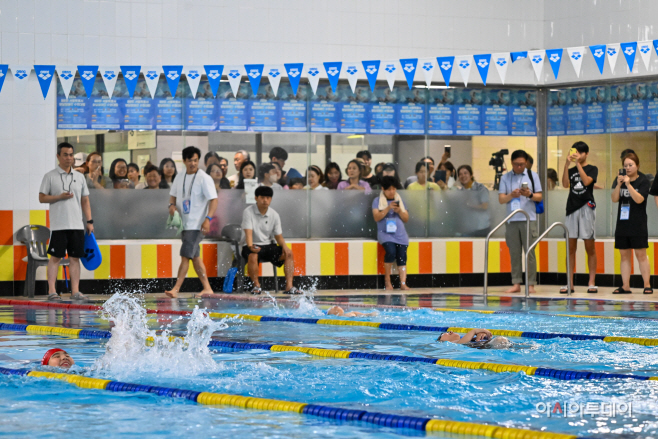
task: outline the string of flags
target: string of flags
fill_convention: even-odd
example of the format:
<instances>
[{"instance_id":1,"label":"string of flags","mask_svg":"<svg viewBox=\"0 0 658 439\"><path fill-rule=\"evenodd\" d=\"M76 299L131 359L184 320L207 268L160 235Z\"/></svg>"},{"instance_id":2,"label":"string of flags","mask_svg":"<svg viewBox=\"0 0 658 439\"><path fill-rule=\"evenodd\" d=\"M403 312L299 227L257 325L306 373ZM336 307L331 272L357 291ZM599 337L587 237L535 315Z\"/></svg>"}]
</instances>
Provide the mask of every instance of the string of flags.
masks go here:
<instances>
[{"instance_id":1,"label":"string of flags","mask_svg":"<svg viewBox=\"0 0 658 439\"><path fill-rule=\"evenodd\" d=\"M99 72L109 96L113 93L119 74L123 76L128 93L132 99L141 73L153 98L160 77L163 73L170 91L174 95L180 79L184 74L195 98L202 75L206 75L214 97L216 97L222 75L226 74L234 96L236 97L242 77L246 75L255 95L264 74L267 78L276 96L282 75L286 74L295 95L302 77L306 77L315 95L321 74L324 70L334 93L340 78L347 78L353 93L360 75L364 75L373 91L379 74L382 70L392 92L397 75L401 69L410 90L420 67L427 87L431 85L436 67L440 71L445 84L449 87L455 67L467 87L471 69L474 63L485 87L492 61L504 85L509 64L528 59L539 82L545 61L549 63L554 76L557 81L565 49L539 50L459 56L447 56L427 59L409 58L388 61L374 60L358 62L290 63L279 65L268 65L260 64L184 66L180 65L103 67L91 65L67 66L43 65L14 65L0 64L0 93L6 76L10 69L19 88L26 85L33 67L45 100L56 72L67 99L73 85L77 72L88 98L91 94L97 76ZM658 40L652 40L566 48L566 53L578 78L580 74L583 58L589 51L602 75L606 57L612 71L614 71L619 53L623 53L630 72L633 68L638 50L644 66L648 71L653 47L658 55Z\"/></svg>"}]
</instances>

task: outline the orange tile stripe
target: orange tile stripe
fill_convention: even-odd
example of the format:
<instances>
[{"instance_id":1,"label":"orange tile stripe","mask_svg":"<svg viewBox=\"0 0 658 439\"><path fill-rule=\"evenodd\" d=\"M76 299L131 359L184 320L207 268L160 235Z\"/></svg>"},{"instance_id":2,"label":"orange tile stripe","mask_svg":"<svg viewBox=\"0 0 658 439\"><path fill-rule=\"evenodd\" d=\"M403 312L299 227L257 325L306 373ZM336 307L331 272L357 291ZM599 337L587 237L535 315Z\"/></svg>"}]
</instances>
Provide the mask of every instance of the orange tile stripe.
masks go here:
<instances>
[{"instance_id":1,"label":"orange tile stripe","mask_svg":"<svg viewBox=\"0 0 658 439\"><path fill-rule=\"evenodd\" d=\"M5 210L0 210L0 224L2 225L0 228L0 245L13 245L13 229L14 231L13 222L13 211Z\"/></svg>"},{"instance_id":2,"label":"orange tile stripe","mask_svg":"<svg viewBox=\"0 0 658 439\"><path fill-rule=\"evenodd\" d=\"M295 271L294 269L295 276L306 276L306 243L291 243L290 246L293 253L293 257L295 265Z\"/></svg>"},{"instance_id":3,"label":"orange tile stripe","mask_svg":"<svg viewBox=\"0 0 658 439\"><path fill-rule=\"evenodd\" d=\"M511 272L511 262L509 254L509 249L505 242L506 241L500 241L500 250L499 254L500 260L500 272L502 273Z\"/></svg>"},{"instance_id":4,"label":"orange tile stripe","mask_svg":"<svg viewBox=\"0 0 658 439\"><path fill-rule=\"evenodd\" d=\"M541 241L538 246L539 250L539 272L548 272L549 270L548 266L549 266L548 246L548 242L544 241Z\"/></svg>"},{"instance_id":5,"label":"orange tile stripe","mask_svg":"<svg viewBox=\"0 0 658 439\"><path fill-rule=\"evenodd\" d=\"M605 273L605 251L603 242L595 242L595 251L597 258L596 274L601 274Z\"/></svg>"},{"instance_id":6,"label":"orange tile stripe","mask_svg":"<svg viewBox=\"0 0 658 439\"><path fill-rule=\"evenodd\" d=\"M110 279L125 279L125 257L125 245L110 245Z\"/></svg>"},{"instance_id":7,"label":"orange tile stripe","mask_svg":"<svg viewBox=\"0 0 658 439\"><path fill-rule=\"evenodd\" d=\"M419 274L432 274L432 242L419 242Z\"/></svg>"},{"instance_id":8,"label":"orange tile stripe","mask_svg":"<svg viewBox=\"0 0 658 439\"><path fill-rule=\"evenodd\" d=\"M206 269L207 277L217 277L218 273L218 269L217 244L202 244L202 259Z\"/></svg>"},{"instance_id":9,"label":"orange tile stripe","mask_svg":"<svg viewBox=\"0 0 658 439\"><path fill-rule=\"evenodd\" d=\"M460 247L460 273L473 273L473 241L462 241L459 243Z\"/></svg>"},{"instance_id":10,"label":"orange tile stripe","mask_svg":"<svg viewBox=\"0 0 658 439\"><path fill-rule=\"evenodd\" d=\"M349 254L348 243L335 243L335 275L349 275Z\"/></svg>"},{"instance_id":11,"label":"orange tile stripe","mask_svg":"<svg viewBox=\"0 0 658 439\"><path fill-rule=\"evenodd\" d=\"M172 278L172 246L168 244L161 244L157 246L157 278Z\"/></svg>"}]
</instances>

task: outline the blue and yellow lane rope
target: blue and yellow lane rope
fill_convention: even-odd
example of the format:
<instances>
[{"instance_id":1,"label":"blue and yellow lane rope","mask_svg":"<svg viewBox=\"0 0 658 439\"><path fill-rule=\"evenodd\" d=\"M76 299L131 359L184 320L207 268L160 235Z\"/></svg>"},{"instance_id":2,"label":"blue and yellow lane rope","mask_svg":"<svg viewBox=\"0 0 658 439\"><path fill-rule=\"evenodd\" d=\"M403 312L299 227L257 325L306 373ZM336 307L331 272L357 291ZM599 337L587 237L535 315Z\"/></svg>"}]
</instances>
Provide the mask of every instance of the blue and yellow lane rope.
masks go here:
<instances>
[{"instance_id":1,"label":"blue and yellow lane rope","mask_svg":"<svg viewBox=\"0 0 658 439\"><path fill-rule=\"evenodd\" d=\"M146 392L165 397L181 398L205 405L217 405L248 409L291 412L334 420L360 422L384 427L456 434L464 436L483 437L498 439L578 439L575 435L512 428L502 426L465 422L381 413L280 400L228 394L222 394L164 387L143 385L88 377L72 374L4 368L0 367L0 374L50 379L64 381L81 388L103 390L115 392Z\"/></svg>"},{"instance_id":2,"label":"blue and yellow lane rope","mask_svg":"<svg viewBox=\"0 0 658 439\"><path fill-rule=\"evenodd\" d=\"M622 378L627 379L658 381L658 377L600 372L593 372L546 368L531 366L465 361L453 359L446 359L427 357L417 357L331 349L311 347L228 341L211 340L207 347L224 348L239 350L263 349L278 352L293 351L320 357L344 359L361 359L410 363L424 363L435 364L440 366L464 369L478 369L498 373L515 373L522 372L530 376L538 376L563 380L570 380L583 379L592 380ZM99 339L111 338L111 332L103 330L88 330L34 325L14 324L6 324L0 323L0 330L21 331L36 334L69 336L74 338ZM184 341L183 337L170 336L169 341L179 339ZM147 345L152 345L154 339L150 337L146 339Z\"/></svg>"}]
</instances>

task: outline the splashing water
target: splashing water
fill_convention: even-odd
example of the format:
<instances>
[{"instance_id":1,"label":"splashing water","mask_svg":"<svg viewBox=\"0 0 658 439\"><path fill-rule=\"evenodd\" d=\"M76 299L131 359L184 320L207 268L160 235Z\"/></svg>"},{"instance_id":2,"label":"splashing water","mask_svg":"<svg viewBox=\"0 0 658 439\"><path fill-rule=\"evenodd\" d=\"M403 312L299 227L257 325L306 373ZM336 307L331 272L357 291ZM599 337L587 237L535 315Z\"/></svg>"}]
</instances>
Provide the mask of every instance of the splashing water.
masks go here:
<instances>
[{"instance_id":1,"label":"splashing water","mask_svg":"<svg viewBox=\"0 0 658 439\"><path fill-rule=\"evenodd\" d=\"M115 293L103 306L101 317L113 324L112 335L107 344L105 354L97 360L92 368L102 374L110 375L118 379L133 378L156 373L160 376L176 378L194 376L204 373L218 371L219 365L213 361L208 345L213 333L229 327L223 320L218 322L211 320L207 313L195 306L187 326L187 334L184 339L173 337L167 328L158 335L155 330L149 329L146 311L139 297L131 294Z\"/></svg>"},{"instance_id":2,"label":"splashing water","mask_svg":"<svg viewBox=\"0 0 658 439\"><path fill-rule=\"evenodd\" d=\"M277 310L277 311L280 309L277 301L275 297L271 295L268 291L264 290L262 290L265 295L270 299L272 304L273 304L273 308Z\"/></svg>"},{"instance_id":3,"label":"splashing water","mask_svg":"<svg viewBox=\"0 0 658 439\"><path fill-rule=\"evenodd\" d=\"M317 278L314 279L309 287L302 290L303 294L299 296L292 297L292 300L296 309L294 313L306 316L324 316L324 314L317 306L314 301L314 295L317 290Z\"/></svg>"}]
</instances>

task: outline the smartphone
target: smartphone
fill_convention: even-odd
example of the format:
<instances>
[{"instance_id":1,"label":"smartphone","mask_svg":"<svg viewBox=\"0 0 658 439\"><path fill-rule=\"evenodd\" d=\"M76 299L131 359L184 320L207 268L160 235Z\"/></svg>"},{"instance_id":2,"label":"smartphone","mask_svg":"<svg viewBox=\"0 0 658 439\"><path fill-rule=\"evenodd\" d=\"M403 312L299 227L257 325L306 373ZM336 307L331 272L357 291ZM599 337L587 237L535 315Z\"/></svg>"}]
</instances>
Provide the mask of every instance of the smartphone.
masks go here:
<instances>
[{"instance_id":1,"label":"smartphone","mask_svg":"<svg viewBox=\"0 0 658 439\"><path fill-rule=\"evenodd\" d=\"M626 171L625 168L621 168L620 170L619 168L619 175L623 175L624 176L626 175Z\"/></svg>"},{"instance_id":2,"label":"smartphone","mask_svg":"<svg viewBox=\"0 0 658 439\"><path fill-rule=\"evenodd\" d=\"M451 157L451 145L445 145L444 149L446 154L447 154L447 157Z\"/></svg>"},{"instance_id":3,"label":"smartphone","mask_svg":"<svg viewBox=\"0 0 658 439\"><path fill-rule=\"evenodd\" d=\"M569 151L569 156L570 156L577 153L577 149L575 148L571 148Z\"/></svg>"},{"instance_id":4,"label":"smartphone","mask_svg":"<svg viewBox=\"0 0 658 439\"><path fill-rule=\"evenodd\" d=\"M437 170L435 174L435 182L442 181L445 183L447 182L446 175L446 171L444 170Z\"/></svg>"},{"instance_id":5,"label":"smartphone","mask_svg":"<svg viewBox=\"0 0 658 439\"><path fill-rule=\"evenodd\" d=\"M528 183L526 182L522 182L521 187L521 189L525 190L528 189Z\"/></svg>"}]
</instances>

